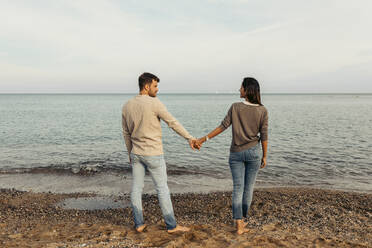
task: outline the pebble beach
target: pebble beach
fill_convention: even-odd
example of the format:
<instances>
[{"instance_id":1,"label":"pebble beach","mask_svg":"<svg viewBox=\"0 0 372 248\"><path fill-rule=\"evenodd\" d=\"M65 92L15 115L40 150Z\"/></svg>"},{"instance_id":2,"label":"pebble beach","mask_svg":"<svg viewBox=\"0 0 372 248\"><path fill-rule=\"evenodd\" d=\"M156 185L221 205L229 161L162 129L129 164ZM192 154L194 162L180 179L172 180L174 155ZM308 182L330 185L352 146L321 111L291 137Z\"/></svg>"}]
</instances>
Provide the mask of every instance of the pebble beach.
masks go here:
<instances>
[{"instance_id":1,"label":"pebble beach","mask_svg":"<svg viewBox=\"0 0 372 248\"><path fill-rule=\"evenodd\" d=\"M303 188L263 188L255 190L252 205L247 219L249 232L242 235L237 235L233 226L231 208L231 192L172 194L173 205L178 223L192 228L189 233L168 234L165 229L156 195L143 195L143 202L145 222L149 225L145 232L139 234L134 230L130 206L124 204L122 208L89 210L67 209L60 204L64 199L95 197L95 195L86 193L62 194L24 192L11 189L0 189L0 247L48 247L52 248L73 247L229 247L372 247L372 194ZM117 198L118 202L128 202L129 196L125 195Z\"/></svg>"}]
</instances>

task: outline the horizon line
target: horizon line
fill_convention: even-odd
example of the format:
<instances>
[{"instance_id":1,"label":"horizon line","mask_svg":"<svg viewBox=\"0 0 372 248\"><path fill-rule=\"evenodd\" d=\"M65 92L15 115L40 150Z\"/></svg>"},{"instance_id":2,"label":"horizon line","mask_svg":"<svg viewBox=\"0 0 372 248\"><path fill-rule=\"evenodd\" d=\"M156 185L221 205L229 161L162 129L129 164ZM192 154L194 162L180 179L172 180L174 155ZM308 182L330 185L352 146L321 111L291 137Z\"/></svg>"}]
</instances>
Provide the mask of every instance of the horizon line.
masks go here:
<instances>
[{"instance_id":1,"label":"horizon line","mask_svg":"<svg viewBox=\"0 0 372 248\"><path fill-rule=\"evenodd\" d=\"M16 94L23 95L47 95L49 94L58 95L86 95L129 95L138 94L138 92L126 92L128 93L120 92L121 93L113 92L57 92L6 92L4 93L0 92L0 95L18 95ZM280 93L273 92L261 93L263 95L371 95L372 92L363 93L361 92L312 92L308 93L304 92L278 92ZM158 93L158 95L167 94L191 95L238 95L239 92L234 93L230 92L202 92L198 93L188 92L183 93L181 92L167 92L163 93Z\"/></svg>"}]
</instances>

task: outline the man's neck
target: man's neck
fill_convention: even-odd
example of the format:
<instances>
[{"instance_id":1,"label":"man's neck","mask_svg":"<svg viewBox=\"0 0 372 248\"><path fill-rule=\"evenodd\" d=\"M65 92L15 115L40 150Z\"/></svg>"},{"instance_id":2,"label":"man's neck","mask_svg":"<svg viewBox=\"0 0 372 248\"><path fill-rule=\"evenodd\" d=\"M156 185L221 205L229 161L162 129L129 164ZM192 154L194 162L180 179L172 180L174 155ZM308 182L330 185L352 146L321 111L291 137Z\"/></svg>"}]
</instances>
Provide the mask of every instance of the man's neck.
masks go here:
<instances>
[{"instance_id":1,"label":"man's neck","mask_svg":"<svg viewBox=\"0 0 372 248\"><path fill-rule=\"evenodd\" d=\"M148 92L144 91L140 91L139 94L140 95L147 95L148 96L149 95Z\"/></svg>"}]
</instances>

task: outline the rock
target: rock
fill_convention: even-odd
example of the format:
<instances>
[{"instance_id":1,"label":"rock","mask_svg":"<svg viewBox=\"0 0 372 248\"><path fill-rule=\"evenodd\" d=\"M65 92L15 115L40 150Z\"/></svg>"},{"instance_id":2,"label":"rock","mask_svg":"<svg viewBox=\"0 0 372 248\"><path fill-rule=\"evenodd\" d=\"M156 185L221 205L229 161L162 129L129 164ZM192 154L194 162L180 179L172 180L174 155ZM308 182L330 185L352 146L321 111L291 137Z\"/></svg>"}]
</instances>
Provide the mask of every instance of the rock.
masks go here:
<instances>
[{"instance_id":1,"label":"rock","mask_svg":"<svg viewBox=\"0 0 372 248\"><path fill-rule=\"evenodd\" d=\"M14 239L19 239L23 237L23 234L19 233L15 234L13 234L8 236L9 238Z\"/></svg>"}]
</instances>

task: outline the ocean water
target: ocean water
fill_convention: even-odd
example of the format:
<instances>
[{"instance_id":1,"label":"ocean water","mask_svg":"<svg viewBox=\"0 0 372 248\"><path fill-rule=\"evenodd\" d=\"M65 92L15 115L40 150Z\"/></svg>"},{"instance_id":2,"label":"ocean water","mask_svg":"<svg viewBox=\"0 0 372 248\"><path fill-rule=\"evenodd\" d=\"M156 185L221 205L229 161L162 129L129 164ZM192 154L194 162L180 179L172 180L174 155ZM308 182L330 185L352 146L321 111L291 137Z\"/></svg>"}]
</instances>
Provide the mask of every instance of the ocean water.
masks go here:
<instances>
[{"instance_id":1,"label":"ocean water","mask_svg":"<svg viewBox=\"0 0 372 248\"><path fill-rule=\"evenodd\" d=\"M61 192L84 191L113 194L128 191L131 182L130 167L121 128L121 109L123 104L135 94L2 94L0 98L0 187L11 187L28 190ZM269 112L269 149L267 167L259 172L256 185L261 187L298 186L366 192L372 192L372 94L350 95L289 95L262 95L264 104ZM201 151L192 151L185 140L170 129L163 123L163 143L168 171L170 187L173 192L231 190L231 177L228 165L228 158L231 139L231 128L204 144ZM196 137L203 136L220 124L231 104L241 100L237 94L159 94L159 98L192 135ZM150 183L147 190L152 191Z\"/></svg>"}]
</instances>

